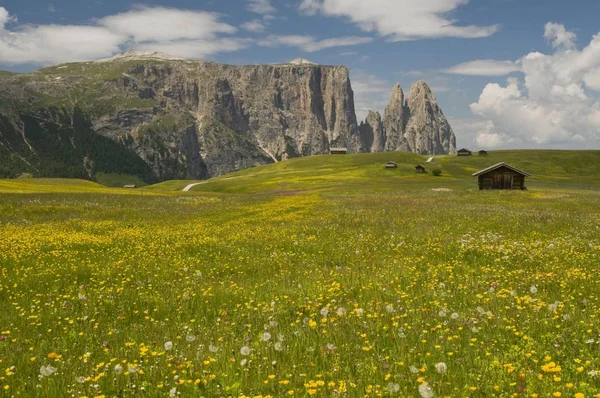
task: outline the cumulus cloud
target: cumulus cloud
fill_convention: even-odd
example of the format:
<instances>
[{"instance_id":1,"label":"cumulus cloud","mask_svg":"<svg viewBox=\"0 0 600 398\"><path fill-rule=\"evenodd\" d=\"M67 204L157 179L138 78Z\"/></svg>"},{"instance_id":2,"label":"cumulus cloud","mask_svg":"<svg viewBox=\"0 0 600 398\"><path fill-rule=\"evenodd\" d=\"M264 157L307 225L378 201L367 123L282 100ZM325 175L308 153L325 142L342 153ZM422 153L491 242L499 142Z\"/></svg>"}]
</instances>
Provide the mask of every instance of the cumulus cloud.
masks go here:
<instances>
[{"instance_id":1,"label":"cumulus cloud","mask_svg":"<svg viewBox=\"0 0 600 398\"><path fill-rule=\"evenodd\" d=\"M477 76L503 76L515 72L520 72L522 69L519 64L511 61L502 61L486 59L487 60L479 60L471 61L459 64L446 69L443 69L442 72L450 74Z\"/></svg>"},{"instance_id":2,"label":"cumulus cloud","mask_svg":"<svg viewBox=\"0 0 600 398\"><path fill-rule=\"evenodd\" d=\"M201 58L220 52L237 50L248 44L247 40L221 36L235 33L238 29L220 21L220 16L210 12L184 10L162 7L136 7L126 12L101 18L90 25L15 25L16 19L4 7L0 7L0 64L17 64L30 63L42 65L70 61L83 61L110 56L120 51L133 48L148 51L161 51L188 58Z\"/></svg>"},{"instance_id":3,"label":"cumulus cloud","mask_svg":"<svg viewBox=\"0 0 600 398\"><path fill-rule=\"evenodd\" d=\"M276 9L270 2L270 0L248 0L246 9L251 12L263 15L268 15L276 13Z\"/></svg>"},{"instance_id":4,"label":"cumulus cloud","mask_svg":"<svg viewBox=\"0 0 600 398\"><path fill-rule=\"evenodd\" d=\"M600 83L598 73L600 66L600 34L595 35L587 46L580 50L573 47L575 34L571 34L562 25L546 24L545 36L551 39L555 52L549 55L538 52L533 52L526 55L519 61L522 66L523 79L510 78L504 86L494 83L487 84L480 95L479 100L471 105L471 111L493 123L487 134L504 134L504 138L522 142L526 145L549 146L560 144L571 147L582 147L598 139L600 131Z\"/></svg>"},{"instance_id":5,"label":"cumulus cloud","mask_svg":"<svg viewBox=\"0 0 600 398\"><path fill-rule=\"evenodd\" d=\"M255 33L261 33L265 31L266 30L266 26L260 21L255 19L256 20L249 21L244 23L240 25L240 29L241 28L247 31Z\"/></svg>"},{"instance_id":6,"label":"cumulus cloud","mask_svg":"<svg viewBox=\"0 0 600 398\"><path fill-rule=\"evenodd\" d=\"M112 32L130 37L134 42L144 42L153 41L162 42L172 40L199 39L211 39L218 33L236 33L235 27L220 22L217 14L200 11L183 10L161 7L137 7L129 11L100 19L97 24L105 27Z\"/></svg>"},{"instance_id":7,"label":"cumulus cloud","mask_svg":"<svg viewBox=\"0 0 600 398\"><path fill-rule=\"evenodd\" d=\"M258 42L259 45L267 47L290 46L299 48L307 52L315 52L330 48L338 47L351 46L369 43L373 41L373 39L368 37L357 37L351 36L318 40L311 36L299 35L282 35L280 36L272 35Z\"/></svg>"},{"instance_id":8,"label":"cumulus cloud","mask_svg":"<svg viewBox=\"0 0 600 398\"><path fill-rule=\"evenodd\" d=\"M561 24L553 23L550 22L545 25L545 30L544 37L550 41L553 48L557 48L572 49L576 48L576 34L572 32L566 30L565 26Z\"/></svg>"},{"instance_id":9,"label":"cumulus cloud","mask_svg":"<svg viewBox=\"0 0 600 398\"><path fill-rule=\"evenodd\" d=\"M299 10L308 15L313 15L320 13L327 16L347 18L364 31L375 32L394 41L404 41L433 38L451 37L470 38L488 37L498 31L499 25L482 26L470 25L465 26L458 25L456 19L452 19L448 16L460 6L467 4L469 0L373 0L367 1L345 0L304 0L300 3Z\"/></svg>"}]
</instances>

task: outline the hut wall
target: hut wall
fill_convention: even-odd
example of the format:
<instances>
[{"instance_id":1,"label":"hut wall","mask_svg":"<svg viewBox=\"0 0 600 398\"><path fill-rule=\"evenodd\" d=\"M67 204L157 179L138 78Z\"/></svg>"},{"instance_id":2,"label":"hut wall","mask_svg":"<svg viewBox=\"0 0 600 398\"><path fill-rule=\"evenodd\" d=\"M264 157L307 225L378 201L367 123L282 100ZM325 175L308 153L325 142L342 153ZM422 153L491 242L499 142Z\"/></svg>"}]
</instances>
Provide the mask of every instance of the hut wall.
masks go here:
<instances>
[{"instance_id":1,"label":"hut wall","mask_svg":"<svg viewBox=\"0 0 600 398\"><path fill-rule=\"evenodd\" d=\"M521 190L525 188L525 176L505 167L501 167L501 168L491 171L483 175L479 176L479 186L480 190L499 189L519 189Z\"/></svg>"}]
</instances>

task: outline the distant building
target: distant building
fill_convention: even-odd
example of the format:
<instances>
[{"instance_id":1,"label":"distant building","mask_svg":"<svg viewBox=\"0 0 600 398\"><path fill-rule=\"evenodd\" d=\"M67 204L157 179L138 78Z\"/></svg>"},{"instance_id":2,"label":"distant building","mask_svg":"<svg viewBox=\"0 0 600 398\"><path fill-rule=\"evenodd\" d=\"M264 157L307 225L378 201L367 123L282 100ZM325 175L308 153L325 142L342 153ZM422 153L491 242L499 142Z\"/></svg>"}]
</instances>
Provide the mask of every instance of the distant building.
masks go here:
<instances>
[{"instance_id":1,"label":"distant building","mask_svg":"<svg viewBox=\"0 0 600 398\"><path fill-rule=\"evenodd\" d=\"M478 177L479 190L489 190L494 189L507 190L518 189L522 190L526 189L525 185L525 177L532 177L529 173L516 168L505 163L501 162L473 174L473 176Z\"/></svg>"},{"instance_id":2,"label":"distant building","mask_svg":"<svg viewBox=\"0 0 600 398\"><path fill-rule=\"evenodd\" d=\"M339 147L337 148L330 148L330 154L347 154L348 152L347 148L343 148Z\"/></svg>"},{"instance_id":3,"label":"distant building","mask_svg":"<svg viewBox=\"0 0 600 398\"><path fill-rule=\"evenodd\" d=\"M386 163L385 168L396 168L398 167L396 162L390 161Z\"/></svg>"},{"instance_id":4,"label":"distant building","mask_svg":"<svg viewBox=\"0 0 600 398\"><path fill-rule=\"evenodd\" d=\"M481 150L478 152L479 156L486 156L488 155L488 151L484 150Z\"/></svg>"},{"instance_id":5,"label":"distant building","mask_svg":"<svg viewBox=\"0 0 600 398\"><path fill-rule=\"evenodd\" d=\"M415 168L417 173L425 173L426 171L425 167L422 165L417 165Z\"/></svg>"},{"instance_id":6,"label":"distant building","mask_svg":"<svg viewBox=\"0 0 600 398\"><path fill-rule=\"evenodd\" d=\"M457 156L471 156L472 154L472 152L468 149L463 148L457 151Z\"/></svg>"},{"instance_id":7,"label":"distant building","mask_svg":"<svg viewBox=\"0 0 600 398\"><path fill-rule=\"evenodd\" d=\"M124 188L132 189L137 188L137 186L132 184L133 185L125 185Z\"/></svg>"}]
</instances>

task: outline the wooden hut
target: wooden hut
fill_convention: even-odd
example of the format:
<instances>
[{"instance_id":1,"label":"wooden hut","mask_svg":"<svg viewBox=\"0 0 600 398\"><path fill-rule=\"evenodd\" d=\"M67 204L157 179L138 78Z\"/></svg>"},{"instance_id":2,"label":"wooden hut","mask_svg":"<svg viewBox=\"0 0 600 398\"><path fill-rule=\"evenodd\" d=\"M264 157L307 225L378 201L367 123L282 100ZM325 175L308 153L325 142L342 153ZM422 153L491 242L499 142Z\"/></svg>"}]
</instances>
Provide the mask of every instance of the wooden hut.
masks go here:
<instances>
[{"instance_id":1,"label":"wooden hut","mask_svg":"<svg viewBox=\"0 0 600 398\"><path fill-rule=\"evenodd\" d=\"M125 185L124 188L131 189L135 189L137 186L133 184L129 184L131 185Z\"/></svg>"},{"instance_id":2,"label":"wooden hut","mask_svg":"<svg viewBox=\"0 0 600 398\"><path fill-rule=\"evenodd\" d=\"M473 174L473 176L478 177L479 190L487 190L494 189L507 190L516 189L525 190L525 177L532 177L529 173L516 168L505 163L501 162Z\"/></svg>"},{"instance_id":3,"label":"wooden hut","mask_svg":"<svg viewBox=\"0 0 600 398\"><path fill-rule=\"evenodd\" d=\"M463 148L457 151L457 156L470 156L472 155L472 151L468 150L470 149Z\"/></svg>"},{"instance_id":4,"label":"wooden hut","mask_svg":"<svg viewBox=\"0 0 600 398\"><path fill-rule=\"evenodd\" d=\"M415 168L417 173L425 173L426 171L425 167L422 165L417 165Z\"/></svg>"},{"instance_id":5,"label":"wooden hut","mask_svg":"<svg viewBox=\"0 0 600 398\"><path fill-rule=\"evenodd\" d=\"M347 154L348 152L347 148L335 147L331 148L330 149L330 154Z\"/></svg>"},{"instance_id":6,"label":"wooden hut","mask_svg":"<svg viewBox=\"0 0 600 398\"><path fill-rule=\"evenodd\" d=\"M478 153L479 156L486 156L488 155L488 151L484 150L480 150Z\"/></svg>"},{"instance_id":7,"label":"wooden hut","mask_svg":"<svg viewBox=\"0 0 600 398\"><path fill-rule=\"evenodd\" d=\"M386 163L385 168L389 169L396 168L398 167L396 162L390 161Z\"/></svg>"}]
</instances>

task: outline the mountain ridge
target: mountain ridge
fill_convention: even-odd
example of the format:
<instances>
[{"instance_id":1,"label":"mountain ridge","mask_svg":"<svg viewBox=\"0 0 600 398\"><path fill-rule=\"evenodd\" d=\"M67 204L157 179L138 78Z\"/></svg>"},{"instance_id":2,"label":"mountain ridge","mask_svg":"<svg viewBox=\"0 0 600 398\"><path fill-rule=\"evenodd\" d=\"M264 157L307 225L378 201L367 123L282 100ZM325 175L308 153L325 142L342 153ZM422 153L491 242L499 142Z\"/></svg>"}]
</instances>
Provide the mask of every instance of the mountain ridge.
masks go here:
<instances>
[{"instance_id":1,"label":"mountain ridge","mask_svg":"<svg viewBox=\"0 0 600 398\"><path fill-rule=\"evenodd\" d=\"M26 139L26 131L22 129L22 116L56 109L68 114L79 108L94 132L114 141L145 162L158 180L178 178L203 179L254 166L284 160L291 157L328 153L331 147L346 147L350 153L369 152L356 119L354 97L348 67L319 65L304 59L297 59L286 64L236 66L212 62L172 59L168 54L129 52L99 62L71 63L52 66L27 74L0 75L0 111Z\"/></svg>"}]
</instances>

